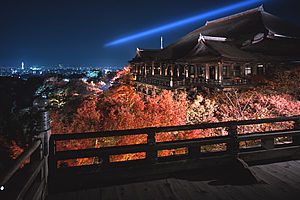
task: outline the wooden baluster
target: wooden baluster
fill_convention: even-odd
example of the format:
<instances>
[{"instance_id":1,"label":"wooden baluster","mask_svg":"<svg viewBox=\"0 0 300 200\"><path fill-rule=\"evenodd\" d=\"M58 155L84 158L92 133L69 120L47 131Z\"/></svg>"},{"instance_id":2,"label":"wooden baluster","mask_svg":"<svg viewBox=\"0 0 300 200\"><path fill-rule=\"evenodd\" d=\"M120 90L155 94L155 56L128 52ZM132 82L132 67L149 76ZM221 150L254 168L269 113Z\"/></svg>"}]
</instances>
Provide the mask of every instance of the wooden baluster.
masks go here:
<instances>
[{"instance_id":1,"label":"wooden baluster","mask_svg":"<svg viewBox=\"0 0 300 200\"><path fill-rule=\"evenodd\" d=\"M293 144L298 145L300 145L300 135L296 135L298 136L293 136L292 141L293 139ZM294 130L299 130L300 132L300 119L296 120L294 122Z\"/></svg>"},{"instance_id":2,"label":"wooden baluster","mask_svg":"<svg viewBox=\"0 0 300 200\"><path fill-rule=\"evenodd\" d=\"M191 158L197 158L200 154L201 153L200 150L201 146L199 145L194 146L188 147L188 156Z\"/></svg>"},{"instance_id":3,"label":"wooden baluster","mask_svg":"<svg viewBox=\"0 0 300 200\"><path fill-rule=\"evenodd\" d=\"M275 148L274 147L274 138L272 137L270 138L266 138L261 140L261 145L263 148L267 150Z\"/></svg>"},{"instance_id":4,"label":"wooden baluster","mask_svg":"<svg viewBox=\"0 0 300 200\"><path fill-rule=\"evenodd\" d=\"M238 139L237 126L229 126L227 132L228 130L228 134L230 138L230 142L227 145L227 151L232 155L236 157L237 157L237 156L239 152L239 143Z\"/></svg>"},{"instance_id":5,"label":"wooden baluster","mask_svg":"<svg viewBox=\"0 0 300 200\"><path fill-rule=\"evenodd\" d=\"M147 143L149 147L148 151L147 152L146 159L151 163L155 163L157 159L157 152L155 148L156 143L155 138L155 131L151 131L149 134L148 132Z\"/></svg>"}]
</instances>

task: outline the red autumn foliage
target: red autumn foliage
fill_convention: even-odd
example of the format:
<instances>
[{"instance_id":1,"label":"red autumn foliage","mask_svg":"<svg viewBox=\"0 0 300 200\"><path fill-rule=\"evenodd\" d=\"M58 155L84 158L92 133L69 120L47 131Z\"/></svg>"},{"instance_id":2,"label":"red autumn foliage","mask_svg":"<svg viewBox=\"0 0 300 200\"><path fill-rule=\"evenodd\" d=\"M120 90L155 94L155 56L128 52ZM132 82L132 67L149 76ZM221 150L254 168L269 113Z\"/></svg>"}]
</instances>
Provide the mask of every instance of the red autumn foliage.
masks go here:
<instances>
[{"instance_id":1,"label":"red autumn foliage","mask_svg":"<svg viewBox=\"0 0 300 200\"><path fill-rule=\"evenodd\" d=\"M189 102L184 93L177 95L170 91L163 91L160 95L144 96L136 91L131 84L132 78L127 70L117 72L116 78L112 79L116 84L108 90L97 96L92 96L84 100L72 113L61 111L56 111L52 113L52 131L54 134L59 133L66 133L89 132L105 130L117 130L161 126L167 126L189 124L207 122L213 122L234 120L257 119L270 117L300 115L300 102L297 98L294 86L300 83L294 79L286 80L289 76L281 78L286 82L293 81L290 88L288 84L275 81L266 81L267 85L254 88L243 91L239 90L233 90L229 92L221 92L208 96L204 96L200 94L193 100ZM147 134L135 136L113 137L98 139L64 142L58 145L58 149L62 150L86 148L100 148L106 146L137 144L146 143ZM187 139L227 134L226 130L222 129L209 129L207 130L200 130L157 134L156 139L157 142ZM292 127L292 123L281 123L279 124L264 124L260 125L239 127L239 133L253 132L275 130ZM114 161L144 158L144 153L117 155L110 158ZM68 165L89 164L95 163L95 159L79 159L67 162ZM159 152L159 156L163 156L184 153L185 149L165 151Z\"/></svg>"},{"instance_id":2,"label":"red autumn foliage","mask_svg":"<svg viewBox=\"0 0 300 200\"><path fill-rule=\"evenodd\" d=\"M145 97L141 94L135 91L134 87L128 84L123 83L113 87L101 95L84 100L81 105L77 108L75 112L67 115L63 110L59 112L52 112L52 133L56 134L61 133L68 133L89 132L105 130L116 130L142 128L146 127L165 126L180 125L185 124L186 118L186 105L187 103L185 94L180 94L175 97L173 93L169 91L163 91L162 94L149 97ZM146 143L147 135L145 135L95 139L66 142L58 142L58 150L88 148L121 145L137 144ZM159 134L156 141L173 140L178 137L174 134ZM68 161L69 165L79 164L83 162L81 158L76 161ZM123 159L128 159L128 154L120 157L115 157L116 160ZM132 154L129 159L134 159L138 154ZM126 73L121 76L129 76ZM90 162L94 162L92 158Z\"/></svg>"}]
</instances>

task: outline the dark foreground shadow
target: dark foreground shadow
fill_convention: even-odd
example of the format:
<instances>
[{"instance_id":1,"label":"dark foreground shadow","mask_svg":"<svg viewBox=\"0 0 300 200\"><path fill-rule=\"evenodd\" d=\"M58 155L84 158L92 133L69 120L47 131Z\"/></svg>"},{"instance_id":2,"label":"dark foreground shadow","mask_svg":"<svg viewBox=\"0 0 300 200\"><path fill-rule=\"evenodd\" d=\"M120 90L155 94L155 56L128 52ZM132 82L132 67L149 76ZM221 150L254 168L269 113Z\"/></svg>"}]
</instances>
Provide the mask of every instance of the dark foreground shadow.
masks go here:
<instances>
[{"instance_id":1,"label":"dark foreground shadow","mask_svg":"<svg viewBox=\"0 0 300 200\"><path fill-rule=\"evenodd\" d=\"M194 170L190 171L182 172L174 176L174 178L197 182L198 181L208 181L208 184L213 185L246 185L262 183L264 182L261 180L255 175L244 161L238 158L237 158L228 164L223 166L216 166L208 169Z\"/></svg>"}]
</instances>

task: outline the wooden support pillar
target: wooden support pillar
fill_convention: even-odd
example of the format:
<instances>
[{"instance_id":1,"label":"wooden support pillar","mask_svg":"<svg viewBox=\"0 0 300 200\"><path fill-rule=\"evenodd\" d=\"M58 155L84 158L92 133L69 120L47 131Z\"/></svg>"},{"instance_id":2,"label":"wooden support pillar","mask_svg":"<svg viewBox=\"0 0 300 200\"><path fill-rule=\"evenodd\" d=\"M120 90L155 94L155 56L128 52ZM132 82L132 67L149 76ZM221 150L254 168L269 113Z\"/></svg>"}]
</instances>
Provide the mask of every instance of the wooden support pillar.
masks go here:
<instances>
[{"instance_id":1,"label":"wooden support pillar","mask_svg":"<svg viewBox=\"0 0 300 200\"><path fill-rule=\"evenodd\" d=\"M170 74L171 78L170 79L170 87L173 87L173 81L174 69L174 65L171 65Z\"/></svg>"},{"instance_id":2,"label":"wooden support pillar","mask_svg":"<svg viewBox=\"0 0 300 200\"><path fill-rule=\"evenodd\" d=\"M185 65L185 77L188 78L189 78L189 66Z\"/></svg>"},{"instance_id":3,"label":"wooden support pillar","mask_svg":"<svg viewBox=\"0 0 300 200\"><path fill-rule=\"evenodd\" d=\"M155 72L154 71L155 69L154 62L152 62L152 69L151 74L153 77Z\"/></svg>"},{"instance_id":4,"label":"wooden support pillar","mask_svg":"<svg viewBox=\"0 0 300 200\"><path fill-rule=\"evenodd\" d=\"M292 141L293 139L293 144L298 145L300 145L300 135L296 135L298 136L293 136ZM294 130L300 130L300 119L296 120L294 122Z\"/></svg>"},{"instance_id":5,"label":"wooden support pillar","mask_svg":"<svg viewBox=\"0 0 300 200\"><path fill-rule=\"evenodd\" d=\"M234 77L234 64L231 64L230 67L230 77Z\"/></svg>"},{"instance_id":6,"label":"wooden support pillar","mask_svg":"<svg viewBox=\"0 0 300 200\"><path fill-rule=\"evenodd\" d=\"M261 145L263 148L267 150L275 148L274 147L274 138L265 138L267 139L262 139L261 141Z\"/></svg>"},{"instance_id":7,"label":"wooden support pillar","mask_svg":"<svg viewBox=\"0 0 300 200\"><path fill-rule=\"evenodd\" d=\"M223 78L223 63L218 63L218 81L221 82L222 82Z\"/></svg>"},{"instance_id":8,"label":"wooden support pillar","mask_svg":"<svg viewBox=\"0 0 300 200\"><path fill-rule=\"evenodd\" d=\"M208 81L209 79L209 65L207 64L205 64L205 81Z\"/></svg>"},{"instance_id":9,"label":"wooden support pillar","mask_svg":"<svg viewBox=\"0 0 300 200\"><path fill-rule=\"evenodd\" d=\"M245 76L245 64L244 64L242 65L241 65L240 69L241 73L240 73L242 78L243 77Z\"/></svg>"},{"instance_id":10,"label":"wooden support pillar","mask_svg":"<svg viewBox=\"0 0 300 200\"><path fill-rule=\"evenodd\" d=\"M238 139L237 126L233 126L229 127L227 131L228 131L228 134L230 138L230 142L227 145L227 150L232 156L236 157L238 156L239 148L239 143Z\"/></svg>"},{"instance_id":11,"label":"wooden support pillar","mask_svg":"<svg viewBox=\"0 0 300 200\"><path fill-rule=\"evenodd\" d=\"M198 76L198 67L199 66L195 65L194 66L195 71L194 69L195 73L195 77L197 80Z\"/></svg>"},{"instance_id":12,"label":"wooden support pillar","mask_svg":"<svg viewBox=\"0 0 300 200\"><path fill-rule=\"evenodd\" d=\"M140 65L138 65L139 71L139 75L142 75L142 66Z\"/></svg>"},{"instance_id":13,"label":"wooden support pillar","mask_svg":"<svg viewBox=\"0 0 300 200\"><path fill-rule=\"evenodd\" d=\"M144 74L146 78L147 75L147 65L145 63L144 68Z\"/></svg>"},{"instance_id":14,"label":"wooden support pillar","mask_svg":"<svg viewBox=\"0 0 300 200\"><path fill-rule=\"evenodd\" d=\"M48 184L48 180L49 168L48 164L49 148L49 142L51 133L50 126L50 120L49 113L47 109L48 102L47 99L39 99L41 98L37 99L33 102L33 106L36 113L35 112L36 119L35 119L37 123L35 125L36 131L35 140L39 140L41 141L41 145L39 151L36 151L36 153L31 155L33 156L30 158L30 162L32 162L35 160L41 162L43 158L45 160L42 168L39 175L40 181L45 181L44 185L45 184ZM43 190L42 194L40 194L44 197L46 197L47 192Z\"/></svg>"},{"instance_id":15,"label":"wooden support pillar","mask_svg":"<svg viewBox=\"0 0 300 200\"><path fill-rule=\"evenodd\" d=\"M138 70L138 65L134 65L134 80L137 80Z\"/></svg>"},{"instance_id":16,"label":"wooden support pillar","mask_svg":"<svg viewBox=\"0 0 300 200\"><path fill-rule=\"evenodd\" d=\"M219 69L218 71L218 65L215 65L215 81L218 81L218 73Z\"/></svg>"},{"instance_id":17,"label":"wooden support pillar","mask_svg":"<svg viewBox=\"0 0 300 200\"><path fill-rule=\"evenodd\" d=\"M168 76L168 65L166 65L165 68L165 76Z\"/></svg>"},{"instance_id":18,"label":"wooden support pillar","mask_svg":"<svg viewBox=\"0 0 300 200\"><path fill-rule=\"evenodd\" d=\"M159 71L160 76L162 76L162 64L160 62L160 66Z\"/></svg>"},{"instance_id":19,"label":"wooden support pillar","mask_svg":"<svg viewBox=\"0 0 300 200\"><path fill-rule=\"evenodd\" d=\"M148 132L147 143L148 147L149 145L148 151L146 153L146 158L148 161L148 162L152 164L156 162L157 158L157 153L155 149L156 144L155 135L155 131L153 130L152 132L151 130L149 134Z\"/></svg>"}]
</instances>

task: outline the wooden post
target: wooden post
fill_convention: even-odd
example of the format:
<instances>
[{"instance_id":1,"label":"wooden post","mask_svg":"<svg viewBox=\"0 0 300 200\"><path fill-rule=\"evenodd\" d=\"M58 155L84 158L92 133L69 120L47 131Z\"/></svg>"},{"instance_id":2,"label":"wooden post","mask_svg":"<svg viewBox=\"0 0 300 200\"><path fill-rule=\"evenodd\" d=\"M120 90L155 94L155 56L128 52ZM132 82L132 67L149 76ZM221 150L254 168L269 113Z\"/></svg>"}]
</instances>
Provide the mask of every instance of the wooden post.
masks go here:
<instances>
[{"instance_id":1,"label":"wooden post","mask_svg":"<svg viewBox=\"0 0 300 200\"><path fill-rule=\"evenodd\" d=\"M267 150L275 148L274 147L274 138L268 138L266 139L262 139L261 142L261 146L265 149Z\"/></svg>"},{"instance_id":2,"label":"wooden post","mask_svg":"<svg viewBox=\"0 0 300 200\"><path fill-rule=\"evenodd\" d=\"M205 64L205 81L207 82L209 79L209 65L207 64Z\"/></svg>"},{"instance_id":3,"label":"wooden post","mask_svg":"<svg viewBox=\"0 0 300 200\"><path fill-rule=\"evenodd\" d=\"M221 83L223 79L223 64L222 63L218 63L219 70L217 71L219 72L218 81Z\"/></svg>"},{"instance_id":4,"label":"wooden post","mask_svg":"<svg viewBox=\"0 0 300 200\"><path fill-rule=\"evenodd\" d=\"M257 75L257 71L258 65L256 63L252 63L252 73L253 75Z\"/></svg>"},{"instance_id":5,"label":"wooden post","mask_svg":"<svg viewBox=\"0 0 300 200\"><path fill-rule=\"evenodd\" d=\"M171 78L170 79L170 87L173 87L173 79L174 71L174 67L175 66L171 65L170 74Z\"/></svg>"},{"instance_id":6,"label":"wooden post","mask_svg":"<svg viewBox=\"0 0 300 200\"><path fill-rule=\"evenodd\" d=\"M185 77L188 78L189 78L189 66L185 65Z\"/></svg>"},{"instance_id":7,"label":"wooden post","mask_svg":"<svg viewBox=\"0 0 300 200\"><path fill-rule=\"evenodd\" d=\"M144 71L145 78L147 75L147 65L145 63L144 68L145 66Z\"/></svg>"},{"instance_id":8,"label":"wooden post","mask_svg":"<svg viewBox=\"0 0 300 200\"><path fill-rule=\"evenodd\" d=\"M188 148L188 156L191 158L196 158L200 155L201 151L199 150L201 150L201 146L199 145L195 145L197 146L192 146Z\"/></svg>"},{"instance_id":9,"label":"wooden post","mask_svg":"<svg viewBox=\"0 0 300 200\"><path fill-rule=\"evenodd\" d=\"M215 68L215 81L218 81L218 73L219 69L218 71L218 65L216 65Z\"/></svg>"},{"instance_id":10,"label":"wooden post","mask_svg":"<svg viewBox=\"0 0 300 200\"><path fill-rule=\"evenodd\" d=\"M159 70L160 68L159 73L161 77L162 75L162 64L160 62L160 66Z\"/></svg>"},{"instance_id":11,"label":"wooden post","mask_svg":"<svg viewBox=\"0 0 300 200\"><path fill-rule=\"evenodd\" d=\"M155 136L155 132L154 130L149 133L148 132L147 143L149 147L149 148L147 152L146 158L148 161L148 162L152 163L152 164L156 162L157 158L157 153L155 147L156 143Z\"/></svg>"},{"instance_id":12,"label":"wooden post","mask_svg":"<svg viewBox=\"0 0 300 200\"><path fill-rule=\"evenodd\" d=\"M298 145L300 145L300 136L299 135L297 136L293 136L292 141L293 139L293 144ZM299 130L300 132L300 119L296 120L294 122L294 130Z\"/></svg>"},{"instance_id":13,"label":"wooden post","mask_svg":"<svg viewBox=\"0 0 300 200\"><path fill-rule=\"evenodd\" d=\"M164 75L167 76L168 76L168 65L165 65Z\"/></svg>"},{"instance_id":14,"label":"wooden post","mask_svg":"<svg viewBox=\"0 0 300 200\"><path fill-rule=\"evenodd\" d=\"M227 132L228 130L228 134L230 138L230 142L227 145L227 151L232 155L235 157L239 156L238 155L239 149L239 143L238 139L237 126L229 126Z\"/></svg>"},{"instance_id":15,"label":"wooden post","mask_svg":"<svg viewBox=\"0 0 300 200\"><path fill-rule=\"evenodd\" d=\"M198 79L198 66L196 65L194 65L195 73L195 77L193 78Z\"/></svg>"},{"instance_id":16,"label":"wooden post","mask_svg":"<svg viewBox=\"0 0 300 200\"><path fill-rule=\"evenodd\" d=\"M138 65L134 65L134 80L137 80L138 70Z\"/></svg>"},{"instance_id":17,"label":"wooden post","mask_svg":"<svg viewBox=\"0 0 300 200\"><path fill-rule=\"evenodd\" d=\"M155 70L154 72L155 69L154 62L152 62L152 76L154 76Z\"/></svg>"},{"instance_id":18,"label":"wooden post","mask_svg":"<svg viewBox=\"0 0 300 200\"><path fill-rule=\"evenodd\" d=\"M240 68L241 74L240 72L241 76L241 77L245 77L245 69L246 67L244 63L243 66L242 64Z\"/></svg>"},{"instance_id":19,"label":"wooden post","mask_svg":"<svg viewBox=\"0 0 300 200\"><path fill-rule=\"evenodd\" d=\"M46 196L48 188L47 189L48 180L48 176L49 172L48 167L49 143L51 129L50 131L50 120L49 113L47 109L48 103L47 99L36 99L33 103L33 107L36 112L36 121L35 128L36 134L35 139L41 140L41 145L39 151L32 155L31 159L33 160L37 160L41 163L44 159L44 165L40 173L41 182L45 181L44 184L45 184L42 195L44 200Z\"/></svg>"}]
</instances>

